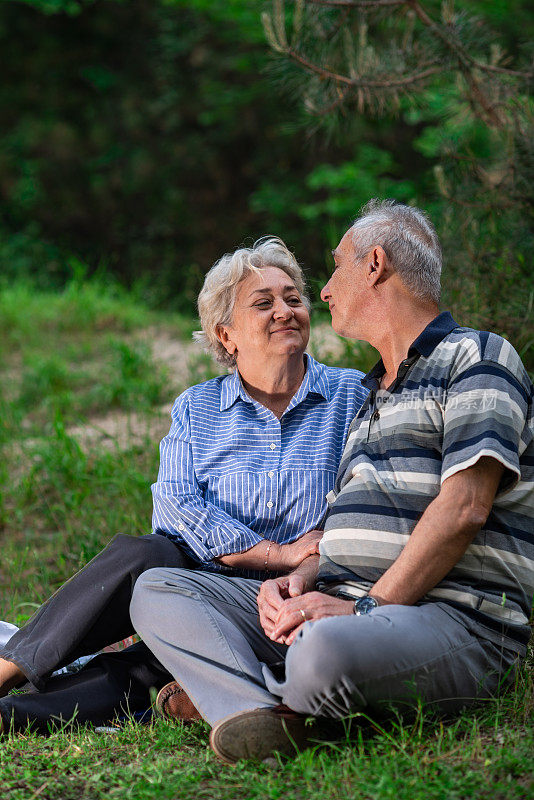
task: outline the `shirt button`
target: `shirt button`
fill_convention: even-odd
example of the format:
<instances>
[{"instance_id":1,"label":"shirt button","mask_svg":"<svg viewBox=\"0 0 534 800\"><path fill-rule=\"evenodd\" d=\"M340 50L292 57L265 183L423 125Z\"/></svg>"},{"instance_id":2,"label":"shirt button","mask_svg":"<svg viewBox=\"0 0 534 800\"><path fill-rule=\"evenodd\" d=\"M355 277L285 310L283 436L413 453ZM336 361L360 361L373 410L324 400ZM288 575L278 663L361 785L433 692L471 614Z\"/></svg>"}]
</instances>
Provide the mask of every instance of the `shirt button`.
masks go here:
<instances>
[{"instance_id":1,"label":"shirt button","mask_svg":"<svg viewBox=\"0 0 534 800\"><path fill-rule=\"evenodd\" d=\"M272 501L268 501L267 503L267 507L270 508L272 508L274 504Z\"/></svg>"},{"instance_id":2,"label":"shirt button","mask_svg":"<svg viewBox=\"0 0 534 800\"><path fill-rule=\"evenodd\" d=\"M269 471L268 474L268 475L271 479L274 475L274 472L273 471Z\"/></svg>"},{"instance_id":3,"label":"shirt button","mask_svg":"<svg viewBox=\"0 0 534 800\"><path fill-rule=\"evenodd\" d=\"M185 526L183 524L179 524L178 529L180 531L181 531L185 530Z\"/></svg>"},{"instance_id":4,"label":"shirt button","mask_svg":"<svg viewBox=\"0 0 534 800\"><path fill-rule=\"evenodd\" d=\"M270 445L270 449L272 450L276 449L276 445L275 443L271 443Z\"/></svg>"}]
</instances>

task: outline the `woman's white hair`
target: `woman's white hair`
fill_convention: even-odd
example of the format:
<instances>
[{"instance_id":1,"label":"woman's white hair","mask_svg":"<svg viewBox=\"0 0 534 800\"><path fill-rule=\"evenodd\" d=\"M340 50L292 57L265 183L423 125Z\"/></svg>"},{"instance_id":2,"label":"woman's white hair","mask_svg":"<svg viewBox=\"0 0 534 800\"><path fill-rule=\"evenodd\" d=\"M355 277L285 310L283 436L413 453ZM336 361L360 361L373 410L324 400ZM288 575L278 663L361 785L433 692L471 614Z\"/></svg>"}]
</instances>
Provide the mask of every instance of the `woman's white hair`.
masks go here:
<instances>
[{"instance_id":1,"label":"woman's white hair","mask_svg":"<svg viewBox=\"0 0 534 800\"><path fill-rule=\"evenodd\" d=\"M306 292L304 275L294 255L280 238L267 235L257 240L251 248L241 248L232 253L226 254L214 264L207 274L197 302L202 330L193 334L193 338L201 343L206 351L210 352L220 364L230 367L235 366L235 357L227 352L217 336L217 327L231 324L238 286L251 272L259 273L265 267L275 267L281 269L292 279L304 303L310 308Z\"/></svg>"},{"instance_id":2,"label":"woman's white hair","mask_svg":"<svg viewBox=\"0 0 534 800\"><path fill-rule=\"evenodd\" d=\"M442 255L441 246L435 228L427 215L417 208L401 204L393 200L381 200L373 199L366 204L351 228L356 261L365 257L373 246L380 245L407 288L417 297L438 303L440 296L440 278L442 266Z\"/></svg>"}]
</instances>

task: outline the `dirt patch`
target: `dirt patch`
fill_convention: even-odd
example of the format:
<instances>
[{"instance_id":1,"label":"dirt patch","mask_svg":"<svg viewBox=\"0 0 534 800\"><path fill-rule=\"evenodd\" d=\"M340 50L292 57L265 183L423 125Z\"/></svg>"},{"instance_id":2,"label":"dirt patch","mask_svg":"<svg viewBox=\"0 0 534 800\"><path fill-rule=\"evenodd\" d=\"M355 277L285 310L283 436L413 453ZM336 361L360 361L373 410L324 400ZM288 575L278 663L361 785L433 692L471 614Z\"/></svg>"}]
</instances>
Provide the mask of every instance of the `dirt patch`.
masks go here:
<instances>
[{"instance_id":1,"label":"dirt patch","mask_svg":"<svg viewBox=\"0 0 534 800\"><path fill-rule=\"evenodd\" d=\"M126 449L146 444L147 441L158 442L169 431L171 403L166 404L149 412L140 412L110 411L105 414L92 417L85 424L73 426L68 429L68 434L77 440L80 446L89 448L98 445L110 448ZM173 337L170 332L148 327L141 335L136 336L136 340L145 342L150 346L154 360L164 364L169 374L169 383L176 395L191 383L191 375L195 372L194 363L203 353L202 349L195 341L186 341ZM328 361L340 355L343 351L343 342L328 325L318 325L312 331L309 348L310 353L316 358ZM214 364L214 371L224 375L224 368Z\"/></svg>"},{"instance_id":2,"label":"dirt patch","mask_svg":"<svg viewBox=\"0 0 534 800\"><path fill-rule=\"evenodd\" d=\"M170 424L170 405L166 404L162 407L146 412L137 412L113 411L101 416L91 418L86 424L68 428L68 435L75 438L81 447L91 447L97 444L113 449L128 449L150 441L159 441L168 432Z\"/></svg>"},{"instance_id":3,"label":"dirt patch","mask_svg":"<svg viewBox=\"0 0 534 800\"><path fill-rule=\"evenodd\" d=\"M163 363L168 370L171 384L181 391L189 384L189 377L191 361L201 355L203 351L199 344L192 340L186 341L175 337L168 331L161 331L161 329L147 328L138 339L148 344L151 349L154 360Z\"/></svg>"},{"instance_id":4,"label":"dirt patch","mask_svg":"<svg viewBox=\"0 0 534 800\"><path fill-rule=\"evenodd\" d=\"M100 445L110 449L126 449L146 444L147 441L158 442L169 431L170 423L171 401L148 412L138 412L119 410L112 410L104 414L91 417L85 424L69 427L68 434L77 440L81 447L92 447ZM154 328L148 328L141 333L135 336L136 341L142 341L150 346L153 359L163 364L168 371L170 387L177 396L189 383L189 376L192 361L203 352L198 344L192 341L188 342L174 337L169 332Z\"/></svg>"}]
</instances>

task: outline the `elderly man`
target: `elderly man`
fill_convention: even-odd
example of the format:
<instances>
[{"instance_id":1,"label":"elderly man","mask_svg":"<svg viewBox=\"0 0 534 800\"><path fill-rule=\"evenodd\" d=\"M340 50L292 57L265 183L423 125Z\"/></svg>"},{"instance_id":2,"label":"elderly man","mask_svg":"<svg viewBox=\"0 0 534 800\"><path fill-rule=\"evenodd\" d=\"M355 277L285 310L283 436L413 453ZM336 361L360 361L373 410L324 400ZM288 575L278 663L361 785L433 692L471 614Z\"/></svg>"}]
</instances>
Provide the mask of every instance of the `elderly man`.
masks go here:
<instances>
[{"instance_id":1,"label":"elderly man","mask_svg":"<svg viewBox=\"0 0 534 800\"><path fill-rule=\"evenodd\" d=\"M146 642L186 691L204 718L212 724L211 745L220 758L231 763L245 756L266 757L274 750L289 752L317 736L317 727L305 728L305 717L340 718L360 709L376 710L386 705L410 706L421 701L449 711L496 694L512 677L529 639L528 619L533 593L533 528L534 444L531 383L515 350L498 335L460 327L448 313L438 314L441 262L440 245L433 226L421 211L392 202L372 201L334 250L335 269L321 296L329 303L334 331L344 336L369 341L382 355L364 381L372 392L351 426L318 556L310 556L291 575L261 583L251 580L165 569L151 570L138 579L131 608L132 619ZM177 632L173 619L188 620Z\"/></svg>"}]
</instances>

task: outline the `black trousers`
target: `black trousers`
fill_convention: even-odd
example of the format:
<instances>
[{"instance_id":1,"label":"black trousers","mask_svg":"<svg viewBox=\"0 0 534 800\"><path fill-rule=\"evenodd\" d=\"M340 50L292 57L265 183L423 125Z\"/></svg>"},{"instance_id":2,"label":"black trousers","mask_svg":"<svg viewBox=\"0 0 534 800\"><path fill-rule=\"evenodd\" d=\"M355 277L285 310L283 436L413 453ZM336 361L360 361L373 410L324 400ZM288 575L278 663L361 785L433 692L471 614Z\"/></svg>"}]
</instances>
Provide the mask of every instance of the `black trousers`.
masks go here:
<instances>
[{"instance_id":1,"label":"black trousers","mask_svg":"<svg viewBox=\"0 0 534 800\"><path fill-rule=\"evenodd\" d=\"M129 613L130 600L136 580L147 569L164 566L194 568L194 564L178 546L166 537L152 534L140 537L119 534L90 562L54 593L7 643L0 656L16 663L36 690L24 695L13 695L0 699L0 714L4 727L25 728L30 722L39 730L46 731L51 719L69 720L76 714L76 721L98 724L111 719L117 714L132 713L144 710L150 705L150 688L158 689L173 678L141 642L121 652L103 654L92 660L76 674L50 677L52 672L81 656L93 653L134 633Z\"/></svg>"},{"instance_id":2,"label":"black trousers","mask_svg":"<svg viewBox=\"0 0 534 800\"><path fill-rule=\"evenodd\" d=\"M151 700L150 691L153 687L157 690L173 679L143 643L140 642L120 652L104 653L93 658L78 673L53 676L48 679L43 690L38 692L35 688L23 694L9 695L0 700L0 713L4 731L22 731L29 728L41 733L49 733L56 726L71 722L75 724L89 722L95 725L109 724L118 716L128 716L145 712L149 715Z\"/></svg>"}]
</instances>

